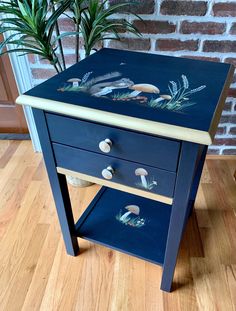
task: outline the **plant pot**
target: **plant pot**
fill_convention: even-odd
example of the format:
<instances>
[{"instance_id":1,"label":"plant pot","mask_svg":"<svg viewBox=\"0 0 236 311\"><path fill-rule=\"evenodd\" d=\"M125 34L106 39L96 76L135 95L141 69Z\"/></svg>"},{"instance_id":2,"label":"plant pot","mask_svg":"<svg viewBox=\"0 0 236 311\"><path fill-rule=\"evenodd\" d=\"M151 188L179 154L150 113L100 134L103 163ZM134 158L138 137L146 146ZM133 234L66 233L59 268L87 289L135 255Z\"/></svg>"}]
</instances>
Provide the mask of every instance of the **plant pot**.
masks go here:
<instances>
[{"instance_id":1,"label":"plant pot","mask_svg":"<svg viewBox=\"0 0 236 311\"><path fill-rule=\"evenodd\" d=\"M92 185L94 184L88 181L83 180L77 177L72 176L68 175L66 175L67 182L71 185L75 187L84 188L84 187L88 187Z\"/></svg>"}]
</instances>

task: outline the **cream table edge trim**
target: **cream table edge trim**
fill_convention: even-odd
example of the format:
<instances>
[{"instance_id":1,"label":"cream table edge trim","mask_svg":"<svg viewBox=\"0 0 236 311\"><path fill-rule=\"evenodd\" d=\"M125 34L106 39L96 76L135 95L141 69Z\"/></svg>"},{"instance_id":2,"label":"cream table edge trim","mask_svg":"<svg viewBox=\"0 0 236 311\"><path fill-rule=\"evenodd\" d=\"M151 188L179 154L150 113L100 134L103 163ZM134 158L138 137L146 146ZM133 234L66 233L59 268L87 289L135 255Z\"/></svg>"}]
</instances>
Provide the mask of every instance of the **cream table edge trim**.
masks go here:
<instances>
[{"instance_id":1,"label":"cream table edge trim","mask_svg":"<svg viewBox=\"0 0 236 311\"><path fill-rule=\"evenodd\" d=\"M179 140L182 140L200 144L208 145L212 144L212 140L211 135L207 132L183 127L157 122L126 116L94 109L55 101L27 95L21 95L16 99L16 103L22 105L27 105L36 108L52 112L66 115L83 119L85 120L98 122L104 124L110 125L132 130Z\"/></svg>"},{"instance_id":2,"label":"cream table edge trim","mask_svg":"<svg viewBox=\"0 0 236 311\"><path fill-rule=\"evenodd\" d=\"M121 184L115 183L95 177L73 171L59 167L57 167L57 172L61 174L68 175L75 177L94 183L111 188L118 190L123 191L153 200L161 202L170 205L172 205L173 201L173 199L169 197L164 196L141 190L127 186L125 186Z\"/></svg>"},{"instance_id":3,"label":"cream table edge trim","mask_svg":"<svg viewBox=\"0 0 236 311\"><path fill-rule=\"evenodd\" d=\"M224 107L228 91L230 85L234 74L235 68L232 64L230 67L230 69L226 79L224 86L221 93L219 101L214 114L211 125L210 124L210 129L209 133L212 139L213 140L218 127L218 124L220 120L223 108Z\"/></svg>"}]
</instances>

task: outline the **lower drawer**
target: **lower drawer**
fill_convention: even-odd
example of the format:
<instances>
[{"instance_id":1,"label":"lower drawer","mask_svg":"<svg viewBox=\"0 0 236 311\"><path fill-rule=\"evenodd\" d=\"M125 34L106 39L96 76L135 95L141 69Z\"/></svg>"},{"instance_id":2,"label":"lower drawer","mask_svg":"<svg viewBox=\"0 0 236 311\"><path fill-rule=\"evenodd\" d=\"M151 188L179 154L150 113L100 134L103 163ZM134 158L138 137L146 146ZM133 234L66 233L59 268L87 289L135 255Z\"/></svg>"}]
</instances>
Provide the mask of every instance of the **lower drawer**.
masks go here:
<instances>
[{"instance_id":1,"label":"lower drawer","mask_svg":"<svg viewBox=\"0 0 236 311\"><path fill-rule=\"evenodd\" d=\"M169 197L173 196L176 175L175 173L136 163L118 159L112 157L91 152L55 143L53 143L53 147L57 166L84 174L99 178L104 179L102 173L106 168L111 167L113 170L113 175L107 176L111 177L110 181L116 183L143 190Z\"/></svg>"}]
</instances>

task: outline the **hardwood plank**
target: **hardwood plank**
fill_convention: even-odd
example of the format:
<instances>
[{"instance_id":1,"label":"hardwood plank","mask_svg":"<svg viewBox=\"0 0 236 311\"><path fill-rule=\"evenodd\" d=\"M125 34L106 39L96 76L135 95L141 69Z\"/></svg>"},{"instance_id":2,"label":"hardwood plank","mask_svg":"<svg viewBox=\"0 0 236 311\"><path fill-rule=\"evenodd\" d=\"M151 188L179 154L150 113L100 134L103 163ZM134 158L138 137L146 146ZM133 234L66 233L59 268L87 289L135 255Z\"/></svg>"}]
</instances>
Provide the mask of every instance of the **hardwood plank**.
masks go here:
<instances>
[{"instance_id":1,"label":"hardwood plank","mask_svg":"<svg viewBox=\"0 0 236 311\"><path fill-rule=\"evenodd\" d=\"M4 168L7 164L11 158L13 154L14 154L18 147L21 142L19 141L11 141L11 142L3 154L0 159L0 168Z\"/></svg>"},{"instance_id":2,"label":"hardwood plank","mask_svg":"<svg viewBox=\"0 0 236 311\"><path fill-rule=\"evenodd\" d=\"M222 265L222 258L226 257L226 263L228 260L228 252L222 244L225 240L218 241L218 235L216 238L214 231L207 229L201 229L201 233L205 254L204 263L205 261L205 268L203 268L203 277L207 277L210 287L214 302L214 310L234 310L233 306L230 293L228 284L227 284L224 272L224 265ZM219 297L224 297L224 299L219 299ZM233 258L229 256L230 259ZM226 254L224 253L226 250Z\"/></svg>"},{"instance_id":3,"label":"hardwood plank","mask_svg":"<svg viewBox=\"0 0 236 311\"><path fill-rule=\"evenodd\" d=\"M4 305L3 302L7 303L8 298L11 292L10 290L12 282L14 284L16 276L19 274L21 264L23 260L25 253L27 252L32 235L37 225L37 220L41 212L36 203L37 199L42 200L42 196L40 197L40 185L37 186L35 183L31 183L31 187L28 188L29 194L27 191L25 197L25 201L23 198L22 211L22 215L18 214L16 218L13 221L13 226L9 226L7 231L0 243L1 252L0 255L0 263L1 261L0 270L0 305ZM11 243L9 243L9 237L11 237Z\"/></svg>"},{"instance_id":4,"label":"hardwood plank","mask_svg":"<svg viewBox=\"0 0 236 311\"><path fill-rule=\"evenodd\" d=\"M125 257L121 254L117 252L116 259L114 266L114 285L112 293L112 297L111 310L113 311L118 310L122 310L126 311L130 310L130 303L129 301L131 296L130 296L133 292L131 287L130 286L130 279L132 271L131 272L131 267L130 263L132 259L129 257Z\"/></svg>"},{"instance_id":5,"label":"hardwood plank","mask_svg":"<svg viewBox=\"0 0 236 311\"><path fill-rule=\"evenodd\" d=\"M81 262L78 266L78 258L69 256L64 256L65 250L64 244L63 244L61 238L57 250L52 267L42 301L41 305L39 310L66 310L68 305L72 306L73 302L75 299L76 289L76 285L79 280L77 276L80 274Z\"/></svg>"},{"instance_id":6,"label":"hardwood plank","mask_svg":"<svg viewBox=\"0 0 236 311\"><path fill-rule=\"evenodd\" d=\"M2 157L2 156L10 144L12 142L8 140L1 140L0 147L0 157Z\"/></svg>"},{"instance_id":7,"label":"hardwood plank","mask_svg":"<svg viewBox=\"0 0 236 311\"><path fill-rule=\"evenodd\" d=\"M204 227L208 228L212 226L209 216L208 212L207 205L203 190L203 186L204 185L200 184L198 190L197 197L195 203L195 211L197 219L198 227L201 228L201 227L204 228Z\"/></svg>"},{"instance_id":8,"label":"hardwood plank","mask_svg":"<svg viewBox=\"0 0 236 311\"><path fill-rule=\"evenodd\" d=\"M236 301L236 266L235 264L233 265L226 266L224 267L225 269L226 278L228 285L228 287L230 291L232 303L233 303L234 309L235 311Z\"/></svg>"},{"instance_id":9,"label":"hardwood plank","mask_svg":"<svg viewBox=\"0 0 236 311\"><path fill-rule=\"evenodd\" d=\"M30 284L31 284L32 279L36 266L38 262L38 258L43 244L48 231L48 226L41 224L37 224L33 233L27 249L22 259L17 276L15 276L15 280L11 284L11 285L8 289L10 292L7 303L4 310L21 310L23 304Z\"/></svg>"},{"instance_id":10,"label":"hardwood plank","mask_svg":"<svg viewBox=\"0 0 236 311\"><path fill-rule=\"evenodd\" d=\"M120 310L125 311L204 310L236 310L236 218L235 213L236 189L233 174L236 159L209 159L204 169L204 175L198 193L194 211L182 240L174 280L174 291L170 295L159 290L162 272L161 267L155 265L80 239L81 254L74 258L67 255L62 240L54 204L41 154L34 154L29 141L20 143L6 165L1 169L0 182L0 241L0 310L43 311L47 310L114 311ZM84 189L68 186L76 220L101 187L97 185ZM0 140L0 150L6 151L9 144Z\"/></svg>"},{"instance_id":11,"label":"hardwood plank","mask_svg":"<svg viewBox=\"0 0 236 311\"><path fill-rule=\"evenodd\" d=\"M43 244L41 252L38 258L37 264L30 284L22 307L22 311L26 311L30 310L33 311L39 310L45 292L46 286L48 282L50 271L51 273L52 265L54 260L60 237L60 233L59 226L52 224L49 228L48 233L45 239L45 243ZM47 259L45 263L45 258Z\"/></svg>"},{"instance_id":12,"label":"hardwood plank","mask_svg":"<svg viewBox=\"0 0 236 311\"><path fill-rule=\"evenodd\" d=\"M143 310L158 311L164 311L164 296L163 298L164 293L160 290L160 282L162 274L162 270L161 267L157 267L154 265L145 262L145 309Z\"/></svg>"},{"instance_id":13,"label":"hardwood plank","mask_svg":"<svg viewBox=\"0 0 236 311\"><path fill-rule=\"evenodd\" d=\"M216 310L214 302L214 299L212 291L212 287L209 278L209 273L211 273L207 270L207 266L204 259L195 258L191 258L191 267L193 278L194 284L197 300L197 306L199 310L213 311Z\"/></svg>"},{"instance_id":14,"label":"hardwood plank","mask_svg":"<svg viewBox=\"0 0 236 311\"><path fill-rule=\"evenodd\" d=\"M21 201L27 190L29 184L32 178L32 176L35 170L35 166L31 166L25 168L22 175L17 175L14 179L10 179L6 184L6 186L3 190L3 195L0 201L0 239L2 238L6 231L12 219L15 217L20 206Z\"/></svg>"}]
</instances>

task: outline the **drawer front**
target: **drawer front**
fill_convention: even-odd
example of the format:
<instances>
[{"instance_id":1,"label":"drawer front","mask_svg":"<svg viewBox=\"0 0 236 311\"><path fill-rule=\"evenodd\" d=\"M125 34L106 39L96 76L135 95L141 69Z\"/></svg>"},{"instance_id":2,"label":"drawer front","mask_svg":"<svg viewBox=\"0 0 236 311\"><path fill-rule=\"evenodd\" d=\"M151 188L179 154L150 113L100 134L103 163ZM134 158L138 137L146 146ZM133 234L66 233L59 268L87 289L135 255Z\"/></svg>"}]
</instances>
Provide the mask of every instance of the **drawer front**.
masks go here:
<instances>
[{"instance_id":1,"label":"drawer front","mask_svg":"<svg viewBox=\"0 0 236 311\"><path fill-rule=\"evenodd\" d=\"M102 175L102 171L108 167L112 167L114 171L114 175L110 181L116 183L136 188L169 197L173 196L175 181L176 176L174 172L170 172L152 167L111 157L110 156L102 155L87 151L54 143L53 144L53 148L57 166L84 174L103 179L105 179Z\"/></svg>"},{"instance_id":2,"label":"drawer front","mask_svg":"<svg viewBox=\"0 0 236 311\"><path fill-rule=\"evenodd\" d=\"M50 135L52 141L63 144L115 157L152 166L171 171L176 171L180 147L180 143L176 141L161 138L111 127L67 117L46 113L47 122ZM105 140L109 139L112 143L110 152L106 154L101 151L99 147L100 142Z\"/></svg>"}]
</instances>

